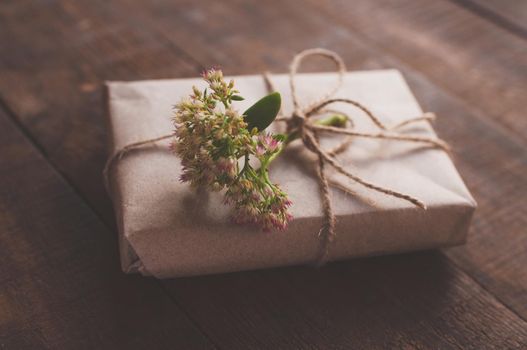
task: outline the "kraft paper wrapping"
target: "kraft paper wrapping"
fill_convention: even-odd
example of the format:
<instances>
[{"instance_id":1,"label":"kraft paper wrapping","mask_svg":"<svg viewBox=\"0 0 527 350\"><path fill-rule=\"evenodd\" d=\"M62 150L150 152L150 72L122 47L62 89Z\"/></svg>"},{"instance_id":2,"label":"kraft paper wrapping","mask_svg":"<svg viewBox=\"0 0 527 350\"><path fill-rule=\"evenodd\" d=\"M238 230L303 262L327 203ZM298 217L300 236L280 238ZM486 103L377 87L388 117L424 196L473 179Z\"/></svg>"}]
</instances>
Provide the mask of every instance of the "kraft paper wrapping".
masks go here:
<instances>
[{"instance_id":1,"label":"kraft paper wrapping","mask_svg":"<svg viewBox=\"0 0 527 350\"><path fill-rule=\"evenodd\" d=\"M263 232L253 226L237 226L229 222L229 208L223 205L221 193L197 193L179 180L180 166L178 158L168 150L169 140L158 142L156 146L132 151L114 164L110 172L111 190L119 229L121 262L124 271L164 278L227 272L289 265L308 264L314 261L320 248L318 234L323 218L319 188L315 175L315 160L299 141L295 141L271 166L271 178L288 193L293 203L291 210L294 218L286 232ZM338 158L355 173L370 182L414 196L426 203L428 210L422 210L405 201L372 191L333 173L328 174L334 181L351 190L331 188L332 202L337 217L336 238L330 249L329 260L335 260L450 246L464 243L476 204L447 154L440 150L428 148L412 143L384 140L355 138L348 150ZM204 87L202 79L180 79L132 82L108 82L109 121L112 153L128 144L172 133L172 106L190 93L192 85ZM422 111L400 73L396 69L346 73L342 87L335 96L355 99L368 107L389 125L420 115ZM315 99L336 82L333 73L298 74L299 96L306 103ZM267 93L262 76L234 76L238 90L246 99L236 105L241 112ZM357 130L372 130L373 126L361 111L347 105L338 105L340 110L352 116ZM275 75L272 79L283 98L283 111L292 111L287 75ZM435 135L429 123L421 122L406 129L413 134Z\"/></svg>"}]
</instances>

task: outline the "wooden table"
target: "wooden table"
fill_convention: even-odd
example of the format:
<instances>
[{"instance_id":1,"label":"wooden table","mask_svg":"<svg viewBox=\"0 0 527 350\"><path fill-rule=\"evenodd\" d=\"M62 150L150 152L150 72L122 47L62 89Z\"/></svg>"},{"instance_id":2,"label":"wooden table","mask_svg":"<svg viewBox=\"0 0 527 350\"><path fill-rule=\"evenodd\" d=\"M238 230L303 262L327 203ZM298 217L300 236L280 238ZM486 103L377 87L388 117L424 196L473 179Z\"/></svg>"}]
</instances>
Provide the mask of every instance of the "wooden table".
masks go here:
<instances>
[{"instance_id":1,"label":"wooden table","mask_svg":"<svg viewBox=\"0 0 527 350\"><path fill-rule=\"evenodd\" d=\"M452 348L527 348L527 2L519 0L333 1L170 1L98 0L72 1L3 0L0 5L0 348L12 349L251 349ZM455 162L479 204L467 245L445 250L334 263L320 270L300 267L162 281L133 275L124 275L120 270L113 212L102 183L101 171L106 155L102 83L106 80L128 80L195 76L205 67L219 63L229 75L265 71L284 72L294 53L309 47L325 47L341 53L350 69L398 68L403 72L424 109L438 113L437 131L455 147Z\"/></svg>"}]
</instances>

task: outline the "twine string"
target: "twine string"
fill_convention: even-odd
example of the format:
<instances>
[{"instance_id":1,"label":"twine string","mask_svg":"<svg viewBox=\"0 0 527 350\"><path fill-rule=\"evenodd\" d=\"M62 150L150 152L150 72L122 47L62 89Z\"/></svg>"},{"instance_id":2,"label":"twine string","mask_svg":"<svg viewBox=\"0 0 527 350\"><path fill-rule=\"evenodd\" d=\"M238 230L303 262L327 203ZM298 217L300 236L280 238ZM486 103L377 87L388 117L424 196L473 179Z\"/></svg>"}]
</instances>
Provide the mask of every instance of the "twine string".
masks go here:
<instances>
[{"instance_id":1,"label":"twine string","mask_svg":"<svg viewBox=\"0 0 527 350\"><path fill-rule=\"evenodd\" d=\"M366 188L406 201L419 208L426 209L425 204L413 196L372 183L349 171L336 159L336 155L346 150L351 144L349 136L410 142L425 144L449 152L449 146L442 140L438 138L404 134L396 131L406 126L418 122L434 120L435 116L431 113L425 113L421 116L409 119L390 127L386 126L374 113L357 101L347 98L333 98L333 96L341 87L346 70L345 64L339 55L326 49L316 48L303 51L295 56L290 67L289 82L294 109L290 116L284 116L281 112L279 120L286 123L288 133L298 133L306 148L318 156L318 180L321 193L324 221L318 235L320 239L321 245L316 261L316 265L323 265L327 260L329 255L330 247L336 236L335 230L336 218L333 212L328 180L325 171L327 164L338 172ZM298 71L305 58L319 56L331 60L337 67L337 83L319 98L306 107L302 107L298 98L296 78ZM311 121L310 118L320 115L331 105L337 103L343 103L351 105L362 111L379 130L375 132L363 132L347 128L319 125ZM319 141L319 135L322 133L346 135L349 137L328 152L322 148ZM269 91L275 91L270 74L266 73L263 78Z\"/></svg>"},{"instance_id":2,"label":"twine string","mask_svg":"<svg viewBox=\"0 0 527 350\"><path fill-rule=\"evenodd\" d=\"M294 110L288 117L280 110L275 122L285 122L288 134L297 133L307 149L317 155L318 161L317 173L321 196L324 218L324 222L318 234L321 244L316 260L316 265L323 265L328 259L330 247L336 236L335 230L336 220L331 200L330 183L325 170L328 165L338 172L357 183L369 189L406 201L419 208L426 209L425 204L413 196L372 183L349 171L337 160L336 156L348 149L354 137L358 137L420 143L449 152L450 148L447 143L438 138L404 134L397 130L414 123L433 120L436 116L431 113L425 113L420 116L406 120L393 126L387 126L370 110L355 100L344 98L333 98L334 94L341 88L346 71L346 67L341 57L333 51L319 48L304 50L296 55L291 63L289 75L289 83ZM331 60L336 66L337 80L334 86L329 89L317 99L305 107L301 106L298 96L296 79L298 71L305 59L313 56L319 56ZM364 113L379 131L367 132L353 130L354 123L349 116L344 115L351 122L351 127L344 128L320 125L312 122L312 118L328 112L328 106L337 103L343 103L351 105L364 112ZM105 188L109 191L109 173L115 161L120 159L133 150L155 145L159 141L165 140L173 137L173 133L126 145L114 152L108 159L103 170ZM319 137L322 133L347 136L341 143L329 150L324 150L321 146ZM264 73L263 77L268 91L272 92L276 90L269 73Z\"/></svg>"},{"instance_id":3,"label":"twine string","mask_svg":"<svg viewBox=\"0 0 527 350\"><path fill-rule=\"evenodd\" d=\"M132 143L124 146L113 153L107 160L103 169L103 179L105 188L108 193L110 193L110 188L109 173L112 167L116 160L122 159L128 152L142 148L146 146L152 146L156 144L156 142L172 138L175 135L171 134L165 135L155 138L149 139L142 141Z\"/></svg>"}]
</instances>

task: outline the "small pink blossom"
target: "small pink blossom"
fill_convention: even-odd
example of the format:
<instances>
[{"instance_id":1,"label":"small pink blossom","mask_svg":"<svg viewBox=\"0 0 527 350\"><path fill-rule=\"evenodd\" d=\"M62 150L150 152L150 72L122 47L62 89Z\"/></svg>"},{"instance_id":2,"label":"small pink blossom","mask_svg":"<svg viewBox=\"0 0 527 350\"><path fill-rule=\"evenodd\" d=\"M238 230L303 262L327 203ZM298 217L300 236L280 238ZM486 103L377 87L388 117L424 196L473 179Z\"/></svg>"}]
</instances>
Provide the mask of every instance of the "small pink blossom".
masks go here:
<instances>
[{"instance_id":1,"label":"small pink blossom","mask_svg":"<svg viewBox=\"0 0 527 350\"><path fill-rule=\"evenodd\" d=\"M280 148L282 143L275 138L271 135L267 134L263 134L258 136L258 144L257 148L260 147L270 154L274 153L276 151Z\"/></svg>"},{"instance_id":2,"label":"small pink blossom","mask_svg":"<svg viewBox=\"0 0 527 350\"><path fill-rule=\"evenodd\" d=\"M266 151L265 147L259 144L256 146L256 150L255 153L257 157L261 157L265 155Z\"/></svg>"}]
</instances>

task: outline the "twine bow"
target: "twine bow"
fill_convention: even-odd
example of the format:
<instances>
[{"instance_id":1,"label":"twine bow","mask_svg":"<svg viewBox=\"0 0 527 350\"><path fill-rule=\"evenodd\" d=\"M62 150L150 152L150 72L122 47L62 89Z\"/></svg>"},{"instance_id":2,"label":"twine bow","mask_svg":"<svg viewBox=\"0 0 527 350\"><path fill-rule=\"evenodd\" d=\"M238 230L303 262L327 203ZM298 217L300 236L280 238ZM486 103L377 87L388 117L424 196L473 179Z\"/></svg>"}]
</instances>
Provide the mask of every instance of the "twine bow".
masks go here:
<instances>
[{"instance_id":1,"label":"twine bow","mask_svg":"<svg viewBox=\"0 0 527 350\"><path fill-rule=\"evenodd\" d=\"M302 51L294 57L290 67L290 87L294 110L289 116L280 115L274 120L285 122L288 134L296 133L302 141L306 148L318 156L318 179L320 187L325 221L319 232L322 244L316 261L318 265L322 265L327 259L331 243L335 237L335 226L336 220L332 206L328 180L325 170L328 165L350 179L369 189L407 201L420 208L426 209L425 204L415 197L374 184L350 172L337 160L336 155L346 150L350 144L350 137L360 137L411 142L426 144L449 152L449 147L442 139L406 134L396 131L402 127L417 122L434 120L436 115L430 113L426 113L420 116L406 120L389 128L368 109L356 101L346 98L333 98L334 94L340 89L346 70L345 64L339 55L332 51L319 48ZM319 56L329 59L337 65L337 84L319 99L304 107L300 105L296 87L297 85L295 79L299 68L304 59L314 56ZM328 106L335 103L344 103L352 105L363 111L376 127L378 131L372 132L357 131L352 128L344 128L315 124L313 118L326 112ZM149 145L153 145L159 141L172 138L173 133L155 138L126 145L112 154L106 162L103 172L105 186L109 191L109 171L113 163L129 152ZM345 135L349 137L330 150L322 149L319 139L321 133L339 135ZM270 74L263 74L268 90L275 91ZM351 117L346 116L351 123Z\"/></svg>"},{"instance_id":2,"label":"twine bow","mask_svg":"<svg viewBox=\"0 0 527 350\"><path fill-rule=\"evenodd\" d=\"M276 120L286 123L288 136L296 132L306 148L318 156L318 180L320 187L325 221L319 232L319 236L322 244L316 261L319 266L327 260L331 243L335 237L335 227L336 219L333 211L328 180L325 171L326 167L330 166L340 173L363 186L372 190L407 201L420 208L426 209L425 204L415 197L371 183L352 173L343 167L337 159L336 155L346 150L350 146L349 137L331 150L323 150L318 137L322 133L381 139L422 143L448 151L449 147L442 139L405 134L395 131L403 126L421 121L429 121L436 118L432 113L426 113L421 116L407 120L392 127L388 127L368 109L356 101L346 98L333 98L334 94L338 91L342 84L346 68L344 63L340 56L334 52L324 49L316 48L306 50L296 55L293 60L290 67L289 80L294 110L289 116L279 115ZM319 56L329 59L337 65L337 84L319 99L304 107L300 105L297 91L296 76L298 70L305 59L314 56ZM378 129L376 132L362 132L351 129L320 125L313 122L315 117L325 112L325 108L334 103L344 103L352 105L363 111ZM275 89L269 74L265 74L264 77L268 90L274 91ZM350 120L349 116L345 116Z\"/></svg>"}]
</instances>

